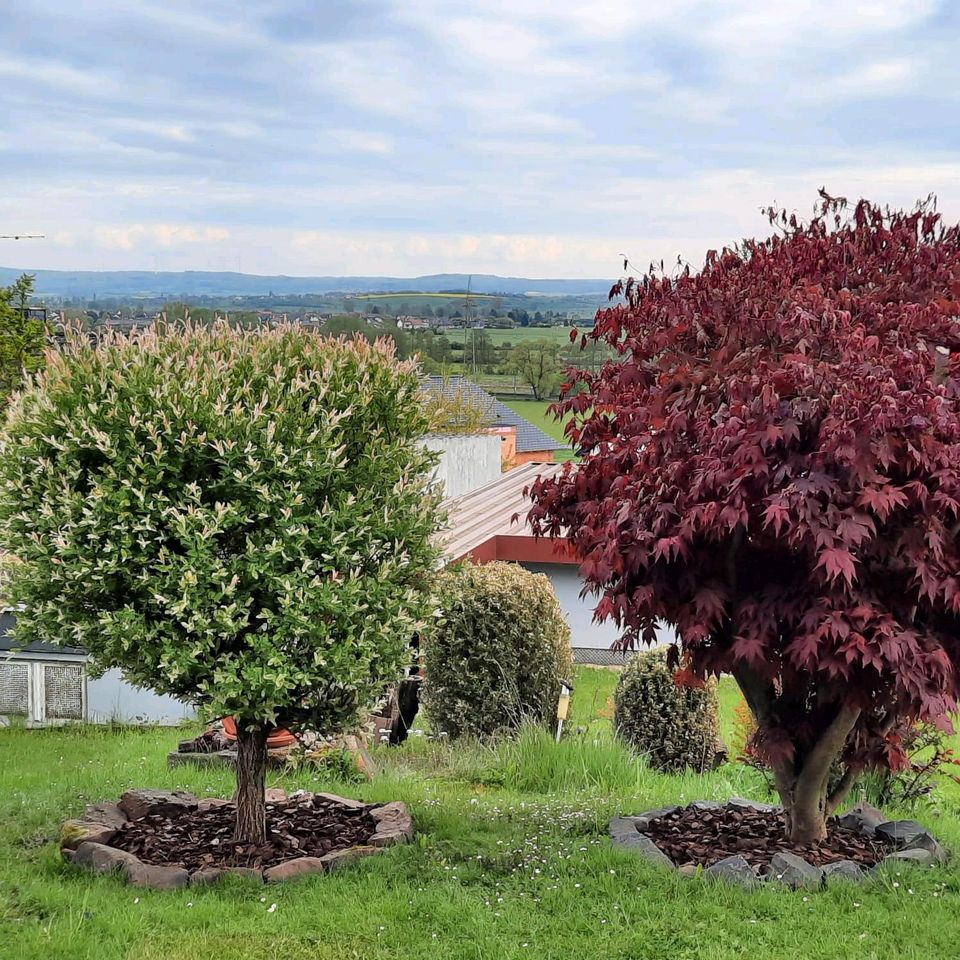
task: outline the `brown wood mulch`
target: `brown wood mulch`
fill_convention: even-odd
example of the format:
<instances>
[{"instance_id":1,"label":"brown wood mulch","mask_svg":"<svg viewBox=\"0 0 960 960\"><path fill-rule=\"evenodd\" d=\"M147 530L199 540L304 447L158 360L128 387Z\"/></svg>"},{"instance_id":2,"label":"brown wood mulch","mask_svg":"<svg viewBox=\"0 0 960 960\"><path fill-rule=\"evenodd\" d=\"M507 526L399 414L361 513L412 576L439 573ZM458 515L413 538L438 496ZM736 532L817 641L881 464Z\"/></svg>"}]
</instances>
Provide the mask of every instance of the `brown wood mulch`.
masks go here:
<instances>
[{"instance_id":1,"label":"brown wood mulch","mask_svg":"<svg viewBox=\"0 0 960 960\"><path fill-rule=\"evenodd\" d=\"M233 841L235 807L231 804L173 815L150 815L126 823L110 842L110 846L132 853L146 864L178 866L191 870L222 867L243 867L266 868L294 858L317 857L369 841L376 829L376 823L363 808L347 808L313 795L308 798L293 798L267 804L268 844L257 846Z\"/></svg>"},{"instance_id":2,"label":"brown wood mulch","mask_svg":"<svg viewBox=\"0 0 960 960\"><path fill-rule=\"evenodd\" d=\"M873 866L894 849L892 845L868 838L833 821L828 821L828 835L825 841L813 844L790 844L785 835L782 813L739 809L725 806L715 810L698 810L689 807L650 821L646 834L678 866L689 864L709 866L729 856L741 855L753 866L766 866L777 852L792 852L817 867L843 860L851 860L865 867Z\"/></svg>"}]
</instances>

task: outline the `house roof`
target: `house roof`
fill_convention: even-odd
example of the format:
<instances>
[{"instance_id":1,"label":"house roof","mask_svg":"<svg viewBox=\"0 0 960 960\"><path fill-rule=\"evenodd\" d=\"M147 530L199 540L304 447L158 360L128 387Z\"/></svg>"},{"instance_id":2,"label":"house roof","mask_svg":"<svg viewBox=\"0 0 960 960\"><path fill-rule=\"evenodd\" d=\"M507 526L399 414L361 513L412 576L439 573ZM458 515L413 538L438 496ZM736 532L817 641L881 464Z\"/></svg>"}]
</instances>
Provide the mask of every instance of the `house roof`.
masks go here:
<instances>
[{"instance_id":1,"label":"house roof","mask_svg":"<svg viewBox=\"0 0 960 960\"><path fill-rule=\"evenodd\" d=\"M559 555L564 548L547 539L536 540L527 520L531 503L523 491L539 477L546 478L557 476L565 468L564 464L532 462L509 471L498 478L460 497L447 500L442 504L448 520L437 541L442 551L445 562L450 563L489 547L482 559L548 560L571 562ZM508 538L514 541L513 552L498 549L497 540ZM519 546L524 547L530 556L516 554Z\"/></svg>"},{"instance_id":2,"label":"house roof","mask_svg":"<svg viewBox=\"0 0 960 960\"><path fill-rule=\"evenodd\" d=\"M488 411L489 422L491 426L512 426L516 428L517 440L516 448L518 453L564 449L568 446L563 442L554 439L486 391L465 377L449 377L432 376L425 379L423 387L434 392L441 392L451 397L458 395L473 401Z\"/></svg>"},{"instance_id":3,"label":"house roof","mask_svg":"<svg viewBox=\"0 0 960 960\"><path fill-rule=\"evenodd\" d=\"M63 646L36 641L29 644L24 647L16 648L9 636L15 621L15 612L7 609L0 612L0 662L11 653L40 654L48 653L62 655L82 655L86 652L79 648L71 646Z\"/></svg>"}]
</instances>

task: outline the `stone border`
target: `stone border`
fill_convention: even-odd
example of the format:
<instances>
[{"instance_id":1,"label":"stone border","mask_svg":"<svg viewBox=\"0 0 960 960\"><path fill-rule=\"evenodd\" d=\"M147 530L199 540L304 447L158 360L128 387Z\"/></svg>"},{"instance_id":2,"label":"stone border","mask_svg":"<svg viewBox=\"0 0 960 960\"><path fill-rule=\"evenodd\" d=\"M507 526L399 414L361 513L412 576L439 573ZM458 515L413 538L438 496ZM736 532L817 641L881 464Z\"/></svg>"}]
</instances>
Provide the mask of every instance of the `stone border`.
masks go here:
<instances>
[{"instance_id":1,"label":"stone border","mask_svg":"<svg viewBox=\"0 0 960 960\"><path fill-rule=\"evenodd\" d=\"M414 833L412 817L405 803L368 804L326 793L309 794L305 791L295 792L291 797L316 796L351 809L365 809L376 823L375 831L368 843L329 853L322 857L299 857L265 869L242 867L212 867L191 871L177 866L146 864L130 853L109 845L126 822L151 814L169 816L227 805L232 801L218 798L199 799L190 793L137 789L127 791L117 804L103 803L88 805L82 820L67 820L63 827L60 843L61 855L71 863L99 873L120 873L131 885L159 889L177 889L192 885L213 883L226 874L234 874L264 882L278 882L300 876L337 870L361 858L380 853L390 846L411 841ZM267 789L267 803L289 799L284 790Z\"/></svg>"},{"instance_id":2,"label":"stone border","mask_svg":"<svg viewBox=\"0 0 960 960\"><path fill-rule=\"evenodd\" d=\"M751 889L767 882L776 882L793 889L825 886L834 879L862 881L888 866L906 863L926 865L943 864L948 858L948 852L922 825L913 820L890 821L880 811L868 804L862 802L837 819L840 824L870 839L878 838L896 844L896 849L867 871L853 860L844 860L819 867L788 851L776 852L764 874L754 867L741 855L729 856L705 868L689 864L677 867L647 834L650 822L681 810L680 806L663 807L630 817L617 817L610 821L609 830L614 845L638 855L654 864L672 869L685 876L705 875ZM780 812L781 807L734 797L725 804L711 801L696 801L688 806L696 810L718 810L725 806L768 812Z\"/></svg>"}]
</instances>

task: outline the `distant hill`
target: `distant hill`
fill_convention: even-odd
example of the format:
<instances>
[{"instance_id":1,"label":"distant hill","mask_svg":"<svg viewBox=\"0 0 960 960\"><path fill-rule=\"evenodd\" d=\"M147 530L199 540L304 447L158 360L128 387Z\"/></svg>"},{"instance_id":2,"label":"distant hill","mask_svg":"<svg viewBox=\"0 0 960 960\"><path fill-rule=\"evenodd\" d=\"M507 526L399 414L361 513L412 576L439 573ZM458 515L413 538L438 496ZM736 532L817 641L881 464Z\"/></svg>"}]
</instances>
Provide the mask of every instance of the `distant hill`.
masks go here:
<instances>
[{"instance_id":1,"label":"distant hill","mask_svg":"<svg viewBox=\"0 0 960 960\"><path fill-rule=\"evenodd\" d=\"M314 277L263 276L232 272L70 271L48 270L25 270L0 267L0 286L8 285L23 272L35 273L38 296L110 297L251 296L275 294L305 294L379 292L463 292L471 278L466 274L439 274L409 278L377 277L318 276ZM480 294L521 295L533 292L540 296L563 296L606 295L613 281L604 279L532 279L473 274L470 283L471 291Z\"/></svg>"}]
</instances>

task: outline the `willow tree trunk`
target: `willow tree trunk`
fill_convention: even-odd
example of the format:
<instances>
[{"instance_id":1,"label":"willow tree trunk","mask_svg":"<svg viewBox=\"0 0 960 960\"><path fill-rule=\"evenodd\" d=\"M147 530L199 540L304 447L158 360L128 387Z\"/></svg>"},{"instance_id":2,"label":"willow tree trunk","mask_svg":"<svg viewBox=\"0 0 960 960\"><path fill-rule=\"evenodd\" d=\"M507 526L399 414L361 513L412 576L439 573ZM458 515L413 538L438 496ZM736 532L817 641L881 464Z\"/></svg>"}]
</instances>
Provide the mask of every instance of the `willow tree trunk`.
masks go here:
<instances>
[{"instance_id":1,"label":"willow tree trunk","mask_svg":"<svg viewBox=\"0 0 960 960\"><path fill-rule=\"evenodd\" d=\"M263 727L248 728L238 720L237 725L237 762L236 766L237 788L235 797L236 815L234 837L236 841L259 845L266 843L266 818L265 785L267 762L267 744L268 730Z\"/></svg>"}]
</instances>

